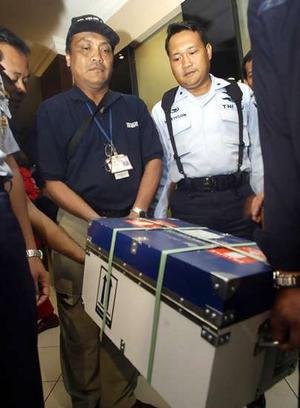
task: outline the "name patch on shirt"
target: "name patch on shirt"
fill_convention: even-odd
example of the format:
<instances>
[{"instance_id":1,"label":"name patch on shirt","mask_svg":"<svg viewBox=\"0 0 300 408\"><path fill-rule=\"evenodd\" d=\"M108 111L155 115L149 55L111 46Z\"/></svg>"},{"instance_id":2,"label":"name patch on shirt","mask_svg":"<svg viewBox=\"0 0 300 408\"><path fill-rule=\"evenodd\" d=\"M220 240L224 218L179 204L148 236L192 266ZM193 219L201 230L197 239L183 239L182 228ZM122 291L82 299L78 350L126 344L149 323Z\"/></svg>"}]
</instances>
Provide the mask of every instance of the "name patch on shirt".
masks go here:
<instances>
[{"instance_id":1,"label":"name patch on shirt","mask_svg":"<svg viewBox=\"0 0 300 408\"><path fill-rule=\"evenodd\" d=\"M227 103L229 104L222 104L222 107L225 109L233 109L234 107L234 105L232 104Z\"/></svg>"},{"instance_id":2,"label":"name patch on shirt","mask_svg":"<svg viewBox=\"0 0 300 408\"><path fill-rule=\"evenodd\" d=\"M126 122L127 129L128 128L134 128L139 126L138 121L133 121L135 122Z\"/></svg>"},{"instance_id":3,"label":"name patch on shirt","mask_svg":"<svg viewBox=\"0 0 300 408\"><path fill-rule=\"evenodd\" d=\"M171 120L174 120L179 119L183 117L185 117L188 115L186 113L182 113L171 117Z\"/></svg>"}]
</instances>

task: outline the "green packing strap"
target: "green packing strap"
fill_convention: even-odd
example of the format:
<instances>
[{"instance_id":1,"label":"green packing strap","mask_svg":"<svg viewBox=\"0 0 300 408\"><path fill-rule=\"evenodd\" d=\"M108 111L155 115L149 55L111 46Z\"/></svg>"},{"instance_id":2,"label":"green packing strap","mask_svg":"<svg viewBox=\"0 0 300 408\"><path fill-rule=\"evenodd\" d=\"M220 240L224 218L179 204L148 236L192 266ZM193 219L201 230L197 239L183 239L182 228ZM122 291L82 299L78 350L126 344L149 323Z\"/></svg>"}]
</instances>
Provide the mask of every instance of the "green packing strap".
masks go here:
<instances>
[{"instance_id":1,"label":"green packing strap","mask_svg":"<svg viewBox=\"0 0 300 408\"><path fill-rule=\"evenodd\" d=\"M155 299L155 304L153 318L151 339L147 372L147 380L151 385L152 378L156 344L160 310L161 295L164 276L167 258L168 255L187 252L207 249L211 249L215 247L223 247L261 262L266 262L263 258L239 249L240 246L255 246L256 244L251 242L245 243L228 244L210 239L199 237L200 240L205 242L209 245L198 246L186 248L180 248L172 250L163 250L161 253L160 263L157 281ZM193 230L197 229L201 230L201 228L185 227L177 227L179 228L168 227L167 230L173 230L177 232L181 232L181 230ZM188 235L183 233L183 235L188 236Z\"/></svg>"},{"instance_id":2,"label":"green packing strap","mask_svg":"<svg viewBox=\"0 0 300 408\"><path fill-rule=\"evenodd\" d=\"M155 299L155 303L153 317L151 337L150 348L148 361L147 374L147 380L149 384L151 384L153 371L153 366L155 354L158 327L160 311L161 295L162 290L165 271L166 263L168 255L189 252L206 249L211 249L217 246L211 244L209 245L190 247L179 248L170 250L162 250L161 255L156 288Z\"/></svg>"},{"instance_id":3,"label":"green packing strap","mask_svg":"<svg viewBox=\"0 0 300 408\"><path fill-rule=\"evenodd\" d=\"M103 334L104 334L107 315L108 303L109 293L109 289L111 281L113 261L116 239L118 233L124 231L150 230L165 229L165 227L159 226L155 227L151 226L151 227L121 228L117 228L113 229L111 244L109 252L108 265L107 280L107 284L105 288L104 299L104 308L103 313L102 324L100 330L100 339L102 342Z\"/></svg>"},{"instance_id":4,"label":"green packing strap","mask_svg":"<svg viewBox=\"0 0 300 408\"><path fill-rule=\"evenodd\" d=\"M267 263L265 258L261 256L256 255L252 253L252 254L242 250L238 249L238 247L249 246L256 246L256 242L248 242L232 244L228 244L221 241L216 241L212 239L204 238L198 238L205 242L217 245L217 246L228 249L253 259L260 262ZM193 229L190 227L180 227L175 230L179 231L182 230ZM186 235L188 234L184 234L182 235Z\"/></svg>"},{"instance_id":5,"label":"green packing strap","mask_svg":"<svg viewBox=\"0 0 300 408\"><path fill-rule=\"evenodd\" d=\"M107 284L105 289L104 298L104 306L103 313L102 324L100 328L100 338L101 342L105 331L105 326L106 322L108 305L109 291L110 284L111 280L113 260L115 247L116 239L118 232L127 231L135 231L142 230L140 231L155 230L161 229L164 230L177 230L177 228L166 226L158 222L151 220L146 221L151 223L151 227L134 227L136 228L129 227L117 228L113 229L111 244L109 252L108 265L107 280Z\"/></svg>"},{"instance_id":6,"label":"green packing strap","mask_svg":"<svg viewBox=\"0 0 300 408\"><path fill-rule=\"evenodd\" d=\"M259 262L261 262L265 264L268 264L267 259L262 256L257 255L238 249L238 247L250 246L254 246L258 245L254 242L249 242L230 244L225 243L221 241L216 241L212 239L197 237L190 235L193 238L198 239L204 242L228 249L253 259ZM175 232L179 233L182 232L182 235L187 236L189 236L189 235L181 231L184 231L199 229L197 230L203 230L203 228L199 227L175 227L169 227L165 229L177 231ZM155 220L152 224L156 224Z\"/></svg>"}]
</instances>

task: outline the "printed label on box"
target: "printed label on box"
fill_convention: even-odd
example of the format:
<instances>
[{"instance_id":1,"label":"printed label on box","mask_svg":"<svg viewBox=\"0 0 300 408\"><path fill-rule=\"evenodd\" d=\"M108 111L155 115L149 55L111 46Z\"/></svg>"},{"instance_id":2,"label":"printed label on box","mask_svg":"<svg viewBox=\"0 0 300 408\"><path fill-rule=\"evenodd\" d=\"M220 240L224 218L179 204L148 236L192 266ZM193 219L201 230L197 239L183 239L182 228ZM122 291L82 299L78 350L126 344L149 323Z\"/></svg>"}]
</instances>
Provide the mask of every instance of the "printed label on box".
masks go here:
<instances>
[{"instance_id":1,"label":"printed label on box","mask_svg":"<svg viewBox=\"0 0 300 408\"><path fill-rule=\"evenodd\" d=\"M196 229L190 229L186 230L184 229L180 229L180 232L189 236L200 239L205 240L210 240L219 239L223 238L223 234L219 233L221 234L213 233L213 232L198 228Z\"/></svg>"},{"instance_id":2,"label":"printed label on box","mask_svg":"<svg viewBox=\"0 0 300 408\"><path fill-rule=\"evenodd\" d=\"M173 228L176 227L176 224L166 221L161 220L155 221L153 221L141 218L134 218L130 219L126 219L125 222L139 228L152 228L169 227Z\"/></svg>"},{"instance_id":3,"label":"printed label on box","mask_svg":"<svg viewBox=\"0 0 300 408\"><path fill-rule=\"evenodd\" d=\"M105 293L107 289L108 281L108 272L106 268L102 264L100 271L100 275L99 279L97 296L96 303L96 312L103 320ZM110 329L112 325L113 314L115 303L116 295L117 291L118 281L112 274L109 287L108 300L106 319L106 324Z\"/></svg>"},{"instance_id":4,"label":"printed label on box","mask_svg":"<svg viewBox=\"0 0 300 408\"><path fill-rule=\"evenodd\" d=\"M213 249L210 249L207 251L215 255L220 256L229 260L236 263L242 264L246 264L258 262L259 261L255 259L235 251L225 248L217 248ZM263 254L258 248L254 247L244 247L242 246L237 248L240 250L249 253L249 255L253 254L254 255L262 258L261 261L264 262L265 258Z\"/></svg>"}]
</instances>

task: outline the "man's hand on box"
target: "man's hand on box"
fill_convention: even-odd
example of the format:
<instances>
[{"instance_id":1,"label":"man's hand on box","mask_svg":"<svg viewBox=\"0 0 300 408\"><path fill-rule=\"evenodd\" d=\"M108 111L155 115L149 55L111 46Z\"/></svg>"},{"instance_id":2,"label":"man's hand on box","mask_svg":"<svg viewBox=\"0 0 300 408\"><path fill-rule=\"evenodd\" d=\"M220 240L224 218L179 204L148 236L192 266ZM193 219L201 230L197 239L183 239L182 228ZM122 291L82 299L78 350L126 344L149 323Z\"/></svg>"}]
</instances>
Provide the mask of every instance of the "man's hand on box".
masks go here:
<instances>
[{"instance_id":1,"label":"man's hand on box","mask_svg":"<svg viewBox=\"0 0 300 408\"><path fill-rule=\"evenodd\" d=\"M300 348L300 288L291 288L280 290L271 312L271 327L274 340L279 341L280 347L284 350L290 350Z\"/></svg>"}]
</instances>

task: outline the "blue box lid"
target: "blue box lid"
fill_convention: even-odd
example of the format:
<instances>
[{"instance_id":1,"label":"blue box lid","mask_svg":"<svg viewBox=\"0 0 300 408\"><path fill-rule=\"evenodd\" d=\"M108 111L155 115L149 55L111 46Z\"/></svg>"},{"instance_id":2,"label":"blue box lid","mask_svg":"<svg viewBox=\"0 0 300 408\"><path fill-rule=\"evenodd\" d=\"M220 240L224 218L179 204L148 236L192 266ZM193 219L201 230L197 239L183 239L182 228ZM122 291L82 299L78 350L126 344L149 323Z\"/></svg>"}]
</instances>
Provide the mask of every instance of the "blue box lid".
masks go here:
<instances>
[{"instance_id":1,"label":"blue box lid","mask_svg":"<svg viewBox=\"0 0 300 408\"><path fill-rule=\"evenodd\" d=\"M92 222L88 231L88 236L92 244L109 253L111 245L113 230L118 228L114 253L114 258L126 264L132 269L142 274L155 285L157 279L162 251L181 249L182 252L170 253L167 257L164 276L162 293L174 299L174 302L213 322L219 328L250 317L267 310L271 308L275 292L273 288L271 267L265 262L262 254L254 243L246 240L174 219L160 220L102 218ZM200 249L190 251L195 247L200 247ZM135 251L131 250L135 242Z\"/></svg>"}]
</instances>

